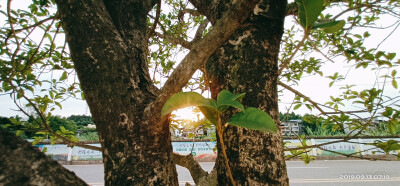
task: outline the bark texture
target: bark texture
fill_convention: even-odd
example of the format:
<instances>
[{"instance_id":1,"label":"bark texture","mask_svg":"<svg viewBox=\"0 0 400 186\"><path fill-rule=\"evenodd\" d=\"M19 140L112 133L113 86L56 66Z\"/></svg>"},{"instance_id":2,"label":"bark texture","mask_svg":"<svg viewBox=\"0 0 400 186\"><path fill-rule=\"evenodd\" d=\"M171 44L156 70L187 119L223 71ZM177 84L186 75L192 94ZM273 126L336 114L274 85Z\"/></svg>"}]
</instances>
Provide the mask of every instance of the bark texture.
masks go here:
<instances>
[{"instance_id":1,"label":"bark texture","mask_svg":"<svg viewBox=\"0 0 400 186\"><path fill-rule=\"evenodd\" d=\"M156 99L158 91L151 81L147 68L145 51L147 50L146 32L147 28L146 23L147 14L155 3L150 1L108 1L94 0L70 1L59 0L57 3L63 26L66 33L73 61L92 115L96 124L103 151L103 160L105 168L105 185L178 185L176 169L172 157L172 149L167 119L161 120L159 114L155 113L151 116L144 114L146 107Z\"/></svg>"},{"instance_id":2,"label":"bark texture","mask_svg":"<svg viewBox=\"0 0 400 186\"><path fill-rule=\"evenodd\" d=\"M62 24L66 34L72 57L83 91L98 131L103 151L103 160L105 168L105 185L177 185L178 183L169 130L169 124L167 118L161 118L160 111L166 100L184 87L195 71L203 65L209 57L246 19L258 0L249 0L237 1L231 6L231 10L224 12L209 33L202 39L193 44L190 52L177 67L165 84L162 90L158 90L153 84L150 78L146 62L147 39L146 35L147 31L146 20L148 13L158 0L56 0Z\"/></svg>"},{"instance_id":3,"label":"bark texture","mask_svg":"<svg viewBox=\"0 0 400 186\"><path fill-rule=\"evenodd\" d=\"M252 14L244 24L242 28L238 29L232 37L228 40L212 55L206 65L206 72L209 80L213 98L215 99L218 93L224 88L236 93L247 93L242 102L246 107L257 107L265 111L279 124L278 98L277 91L277 72L278 56L281 38L283 33L283 27L287 1L275 0L270 1L264 0L257 5ZM224 131L224 139L227 153L232 171L233 177L238 185L288 185L288 180L282 142L282 137L279 130L276 134L265 133L231 126ZM215 1L208 4L203 1L193 1L193 4L198 7L199 11L208 17L212 23L229 7L229 3L223 0L216 2ZM222 153L218 153L217 164L219 185L228 185L231 183L226 174L226 168L223 162ZM221 148L218 143L218 148Z\"/></svg>"},{"instance_id":4,"label":"bark texture","mask_svg":"<svg viewBox=\"0 0 400 186\"><path fill-rule=\"evenodd\" d=\"M80 185L88 185L72 172L66 169L55 161L52 160L41 152L37 150L28 142L17 137L13 134L6 131L0 127L0 185L16 185L20 186L31 185L39 185L48 186L59 185L63 186Z\"/></svg>"}]
</instances>

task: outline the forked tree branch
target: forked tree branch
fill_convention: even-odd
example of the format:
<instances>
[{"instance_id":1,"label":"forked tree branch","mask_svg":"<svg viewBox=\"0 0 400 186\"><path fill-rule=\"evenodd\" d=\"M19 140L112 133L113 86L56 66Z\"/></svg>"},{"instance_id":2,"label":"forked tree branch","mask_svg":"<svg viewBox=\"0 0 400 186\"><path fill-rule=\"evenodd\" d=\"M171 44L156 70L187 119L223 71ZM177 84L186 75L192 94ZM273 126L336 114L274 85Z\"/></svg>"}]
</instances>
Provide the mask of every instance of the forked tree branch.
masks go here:
<instances>
[{"instance_id":1,"label":"forked tree branch","mask_svg":"<svg viewBox=\"0 0 400 186\"><path fill-rule=\"evenodd\" d=\"M297 44L295 49L291 55L290 55L288 59L284 60L279 67L278 72L277 71L278 76L281 75L282 71L287 68L288 68L288 67L290 63L293 59L296 54L299 50L301 46L303 46L305 41L306 41L307 38L310 33L311 29L310 29L306 31L305 31L304 35L301 41Z\"/></svg>"},{"instance_id":2,"label":"forked tree branch","mask_svg":"<svg viewBox=\"0 0 400 186\"><path fill-rule=\"evenodd\" d=\"M192 46L191 50L176 68L166 82L155 102L149 105L146 110L155 113L159 113L166 100L174 94L182 90L182 89L187 83L196 71L202 67L214 51L227 39L233 34L236 29L240 27L247 18L259 0L243 0L241 1L237 1L228 12L224 14L222 18L216 23L208 34L202 39L197 42Z\"/></svg>"}]
</instances>

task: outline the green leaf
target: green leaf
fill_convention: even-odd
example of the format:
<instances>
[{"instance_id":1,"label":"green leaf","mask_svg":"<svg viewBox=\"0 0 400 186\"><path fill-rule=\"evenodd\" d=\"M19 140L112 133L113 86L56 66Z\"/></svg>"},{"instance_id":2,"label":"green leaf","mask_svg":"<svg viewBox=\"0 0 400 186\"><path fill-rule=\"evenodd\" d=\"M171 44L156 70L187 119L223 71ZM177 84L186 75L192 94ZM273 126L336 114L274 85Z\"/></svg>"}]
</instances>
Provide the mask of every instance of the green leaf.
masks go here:
<instances>
[{"instance_id":1,"label":"green leaf","mask_svg":"<svg viewBox=\"0 0 400 186\"><path fill-rule=\"evenodd\" d=\"M340 21L329 21L327 22L321 22L314 24L313 29L320 28L326 28L334 26L340 23Z\"/></svg>"},{"instance_id":2,"label":"green leaf","mask_svg":"<svg viewBox=\"0 0 400 186\"><path fill-rule=\"evenodd\" d=\"M298 104L294 106L294 110L295 110L299 109L302 105L303 104Z\"/></svg>"},{"instance_id":3,"label":"green leaf","mask_svg":"<svg viewBox=\"0 0 400 186\"><path fill-rule=\"evenodd\" d=\"M346 22L343 20L337 21L337 24L334 25L326 28L324 28L324 31L328 33L334 33L340 31L342 29L343 29L344 26Z\"/></svg>"},{"instance_id":4,"label":"green leaf","mask_svg":"<svg viewBox=\"0 0 400 186\"><path fill-rule=\"evenodd\" d=\"M62 105L58 102L53 102L61 109L62 109Z\"/></svg>"},{"instance_id":5,"label":"green leaf","mask_svg":"<svg viewBox=\"0 0 400 186\"><path fill-rule=\"evenodd\" d=\"M258 108L250 107L245 110L247 112L241 112L233 116L228 122L229 124L246 128L251 129L267 132L271 132L275 133L277 130L277 128L273 120L268 114Z\"/></svg>"},{"instance_id":6,"label":"green leaf","mask_svg":"<svg viewBox=\"0 0 400 186\"><path fill-rule=\"evenodd\" d=\"M218 112L213 108L211 108L207 106L198 106L198 107L203 114L207 120L209 120L212 124L217 125L218 122L217 117ZM209 100L214 102L216 101L213 100Z\"/></svg>"},{"instance_id":7,"label":"green leaf","mask_svg":"<svg viewBox=\"0 0 400 186\"><path fill-rule=\"evenodd\" d=\"M161 116L165 116L171 113L172 111L187 107L193 106L197 106L198 107L203 106L212 108L216 109L216 105L213 105L212 102L205 98L200 94L195 92L181 92L175 94L168 99L164 105L161 112Z\"/></svg>"},{"instance_id":8,"label":"green leaf","mask_svg":"<svg viewBox=\"0 0 400 186\"><path fill-rule=\"evenodd\" d=\"M16 132L16 136L21 136L19 135L23 134L24 131L20 130L17 130Z\"/></svg>"},{"instance_id":9,"label":"green leaf","mask_svg":"<svg viewBox=\"0 0 400 186\"><path fill-rule=\"evenodd\" d=\"M390 60L394 59L394 58L396 55L396 53L390 53L384 57L386 57L386 59Z\"/></svg>"},{"instance_id":10,"label":"green leaf","mask_svg":"<svg viewBox=\"0 0 400 186\"><path fill-rule=\"evenodd\" d=\"M396 130L397 122L393 120L389 120L386 126L390 133L395 134L396 132Z\"/></svg>"},{"instance_id":11,"label":"green leaf","mask_svg":"<svg viewBox=\"0 0 400 186\"><path fill-rule=\"evenodd\" d=\"M65 70L59 80L60 81L66 80L67 78L67 73Z\"/></svg>"},{"instance_id":12,"label":"green leaf","mask_svg":"<svg viewBox=\"0 0 400 186\"><path fill-rule=\"evenodd\" d=\"M13 89L12 85L11 87L9 83L5 82L3 82L2 85L2 87L4 90L6 92Z\"/></svg>"},{"instance_id":13,"label":"green leaf","mask_svg":"<svg viewBox=\"0 0 400 186\"><path fill-rule=\"evenodd\" d=\"M395 77L397 73L396 69L395 71L394 69L391 74L392 77Z\"/></svg>"},{"instance_id":14,"label":"green leaf","mask_svg":"<svg viewBox=\"0 0 400 186\"><path fill-rule=\"evenodd\" d=\"M298 5L299 9L298 13L300 21L301 26L306 30L307 30L312 27L323 9L323 0L297 0L295 1Z\"/></svg>"},{"instance_id":15,"label":"green leaf","mask_svg":"<svg viewBox=\"0 0 400 186\"><path fill-rule=\"evenodd\" d=\"M392 85L396 90L398 87L397 82L394 78L392 81Z\"/></svg>"},{"instance_id":16,"label":"green leaf","mask_svg":"<svg viewBox=\"0 0 400 186\"><path fill-rule=\"evenodd\" d=\"M234 94L227 90L223 90L218 94L217 99L218 110L222 112L223 112L230 106L232 106L240 110L240 111L244 111L245 110L244 107L239 101L241 99L245 96L245 93L239 94Z\"/></svg>"}]
</instances>

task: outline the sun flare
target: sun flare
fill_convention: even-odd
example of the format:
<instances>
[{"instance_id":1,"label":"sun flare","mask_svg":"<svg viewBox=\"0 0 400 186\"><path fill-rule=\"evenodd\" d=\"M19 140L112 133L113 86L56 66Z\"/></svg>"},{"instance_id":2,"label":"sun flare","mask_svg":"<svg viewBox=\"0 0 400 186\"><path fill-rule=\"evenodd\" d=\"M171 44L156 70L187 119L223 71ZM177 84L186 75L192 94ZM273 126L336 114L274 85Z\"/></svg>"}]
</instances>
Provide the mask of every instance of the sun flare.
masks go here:
<instances>
[{"instance_id":1,"label":"sun flare","mask_svg":"<svg viewBox=\"0 0 400 186\"><path fill-rule=\"evenodd\" d=\"M176 119L189 120L193 121L197 121L203 118L204 118L204 116L199 110L197 107L186 107L172 112L172 114L176 115Z\"/></svg>"}]
</instances>

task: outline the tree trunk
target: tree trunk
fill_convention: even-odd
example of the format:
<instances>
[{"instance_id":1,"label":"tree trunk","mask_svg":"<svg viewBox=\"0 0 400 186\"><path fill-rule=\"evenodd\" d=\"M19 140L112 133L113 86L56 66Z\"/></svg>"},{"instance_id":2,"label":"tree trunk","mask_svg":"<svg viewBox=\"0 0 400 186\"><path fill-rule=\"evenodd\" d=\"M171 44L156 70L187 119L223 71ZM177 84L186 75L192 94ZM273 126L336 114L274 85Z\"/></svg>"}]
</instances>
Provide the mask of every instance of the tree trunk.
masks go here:
<instances>
[{"instance_id":1,"label":"tree trunk","mask_svg":"<svg viewBox=\"0 0 400 186\"><path fill-rule=\"evenodd\" d=\"M47 185L45 186L60 185L64 186L71 185L88 185L72 172L66 169L55 161L52 160L42 153L34 148L32 144L17 137L13 134L4 130L0 126L0 185L17 185L21 186L26 185Z\"/></svg>"},{"instance_id":2,"label":"tree trunk","mask_svg":"<svg viewBox=\"0 0 400 186\"><path fill-rule=\"evenodd\" d=\"M206 65L206 71L210 85L213 99L215 99L218 93L224 88L236 93L247 93L242 102L246 107L257 107L267 112L275 121L279 128L279 119L277 85L278 56L283 29L286 5L287 1L277 0L270 1L264 0L257 5L253 13L240 29L212 55ZM276 135L237 127L229 126L224 133L224 139L226 147L226 151L232 171L233 177L238 185L288 185L288 180L283 148L282 137L279 129ZM218 156L216 164L218 171L218 181L219 185L228 185L231 183L226 173L226 169L221 151L220 143L218 143ZM210 12L202 12L212 20L218 19L221 12L226 10L226 2L220 1L220 4L209 5L211 8L204 10Z\"/></svg>"},{"instance_id":3,"label":"tree trunk","mask_svg":"<svg viewBox=\"0 0 400 186\"><path fill-rule=\"evenodd\" d=\"M146 61L147 42L146 37L147 24L146 22L147 14L155 4L151 1L117 1L83 0L78 1L64 0L58 0L57 3L63 27L65 31L71 54L83 91L98 131L100 140L103 150L103 159L105 170L105 185L178 185L177 175L175 165L172 159L172 146L167 119L161 119L159 113L151 113L145 109L155 100L158 93L149 76Z\"/></svg>"}]
</instances>

